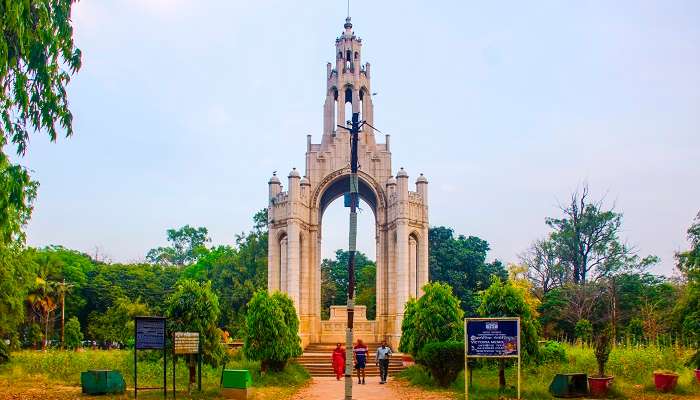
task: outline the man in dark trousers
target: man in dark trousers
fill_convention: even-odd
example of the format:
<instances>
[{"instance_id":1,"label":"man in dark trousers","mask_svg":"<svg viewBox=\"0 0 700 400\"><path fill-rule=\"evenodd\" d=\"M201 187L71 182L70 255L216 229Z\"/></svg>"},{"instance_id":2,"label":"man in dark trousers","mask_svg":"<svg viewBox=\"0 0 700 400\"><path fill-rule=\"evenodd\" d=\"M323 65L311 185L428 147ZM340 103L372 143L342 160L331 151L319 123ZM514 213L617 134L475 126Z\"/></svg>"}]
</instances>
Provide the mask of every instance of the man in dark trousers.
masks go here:
<instances>
[{"instance_id":1,"label":"man in dark trousers","mask_svg":"<svg viewBox=\"0 0 700 400\"><path fill-rule=\"evenodd\" d=\"M382 341L381 346L377 348L376 359L376 363L379 367L380 371L380 384L385 384L387 381L388 370L389 364L389 360L392 353L391 349L387 345L386 341Z\"/></svg>"}]
</instances>

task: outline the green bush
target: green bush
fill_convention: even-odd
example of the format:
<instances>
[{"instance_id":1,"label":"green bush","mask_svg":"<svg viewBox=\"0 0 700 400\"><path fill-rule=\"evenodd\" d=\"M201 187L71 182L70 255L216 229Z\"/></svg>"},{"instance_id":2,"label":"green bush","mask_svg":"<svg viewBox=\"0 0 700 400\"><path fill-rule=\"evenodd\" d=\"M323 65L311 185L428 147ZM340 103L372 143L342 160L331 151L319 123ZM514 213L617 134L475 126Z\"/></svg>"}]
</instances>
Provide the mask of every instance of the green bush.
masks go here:
<instances>
[{"instance_id":1,"label":"green bush","mask_svg":"<svg viewBox=\"0 0 700 400\"><path fill-rule=\"evenodd\" d=\"M464 368L464 343L456 341L447 341L443 342L432 342L423 346L419 352L416 360L427 367L430 371L432 377L437 382L439 386L446 387L455 380L458 374Z\"/></svg>"},{"instance_id":2,"label":"green bush","mask_svg":"<svg viewBox=\"0 0 700 400\"><path fill-rule=\"evenodd\" d=\"M424 294L418 300L406 302L404 317L402 324L402 336L399 347L400 351L410 353L415 357L426 343L461 339L463 335L463 312L460 307L459 300L453 295L451 287L447 284L438 282L426 284L423 288Z\"/></svg>"},{"instance_id":3,"label":"green bush","mask_svg":"<svg viewBox=\"0 0 700 400\"><path fill-rule=\"evenodd\" d=\"M598 368L598 377L605 377L605 367L608 361L610 355L611 349L611 340L609 335L607 331L600 334L596 339L594 352Z\"/></svg>"},{"instance_id":4,"label":"green bush","mask_svg":"<svg viewBox=\"0 0 700 400\"><path fill-rule=\"evenodd\" d=\"M83 335L81 331L80 323L77 317L73 316L66 322L65 327L65 344L67 348L72 349L79 348L83 339Z\"/></svg>"},{"instance_id":5,"label":"green bush","mask_svg":"<svg viewBox=\"0 0 700 400\"><path fill-rule=\"evenodd\" d=\"M560 343L556 341L549 340L544 344L540 350L540 354L542 361L546 363L551 362L555 362L559 363L567 361L566 351L564 346Z\"/></svg>"},{"instance_id":6,"label":"green bush","mask_svg":"<svg viewBox=\"0 0 700 400\"><path fill-rule=\"evenodd\" d=\"M5 339L0 338L0 364L2 364L8 362L10 358L10 351L9 346L7 346L4 340Z\"/></svg>"},{"instance_id":7,"label":"green bush","mask_svg":"<svg viewBox=\"0 0 700 400\"><path fill-rule=\"evenodd\" d=\"M293 303L287 295L279 292L270 295L266 291L262 290L255 293L248 304L248 312L246 318L246 334L244 342L244 354L248 359L261 361L261 369L264 371L268 369L275 371L283 370L289 359L301 355L302 351L298 334L299 323Z\"/></svg>"},{"instance_id":8,"label":"green bush","mask_svg":"<svg viewBox=\"0 0 700 400\"><path fill-rule=\"evenodd\" d=\"M583 343L589 343L592 337L593 332L593 328L591 323L586 319L580 319L576 324L574 329L576 338L580 340Z\"/></svg>"}]
</instances>

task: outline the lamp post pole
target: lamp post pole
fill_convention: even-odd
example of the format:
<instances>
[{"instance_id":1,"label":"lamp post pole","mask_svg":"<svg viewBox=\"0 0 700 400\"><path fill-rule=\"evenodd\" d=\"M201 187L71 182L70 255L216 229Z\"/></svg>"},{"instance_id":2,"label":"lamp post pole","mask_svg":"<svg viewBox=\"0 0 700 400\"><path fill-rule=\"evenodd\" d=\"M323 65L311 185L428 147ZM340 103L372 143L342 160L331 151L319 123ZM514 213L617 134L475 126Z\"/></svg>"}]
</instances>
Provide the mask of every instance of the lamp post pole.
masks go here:
<instances>
[{"instance_id":1,"label":"lamp post pole","mask_svg":"<svg viewBox=\"0 0 700 400\"><path fill-rule=\"evenodd\" d=\"M345 380L345 400L352 400L353 332L354 306L355 276L355 262L357 227L357 208L359 200L358 179L358 140L360 123L359 118L359 113L352 113L352 125L350 130L351 140L351 168L349 193L350 197L350 217L349 240L348 275L347 308L346 351Z\"/></svg>"}]
</instances>

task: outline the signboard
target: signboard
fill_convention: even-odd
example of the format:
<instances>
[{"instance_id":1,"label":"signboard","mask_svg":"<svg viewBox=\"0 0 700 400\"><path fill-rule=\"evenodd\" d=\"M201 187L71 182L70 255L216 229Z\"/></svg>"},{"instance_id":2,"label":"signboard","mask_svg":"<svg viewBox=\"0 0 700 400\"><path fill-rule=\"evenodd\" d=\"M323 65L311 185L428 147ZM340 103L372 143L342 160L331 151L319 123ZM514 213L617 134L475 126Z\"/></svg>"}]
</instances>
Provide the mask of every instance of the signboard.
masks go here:
<instances>
[{"instance_id":1,"label":"signboard","mask_svg":"<svg viewBox=\"0 0 700 400\"><path fill-rule=\"evenodd\" d=\"M199 332L174 332L174 354L199 354Z\"/></svg>"},{"instance_id":2,"label":"signboard","mask_svg":"<svg viewBox=\"0 0 700 400\"><path fill-rule=\"evenodd\" d=\"M135 342L135 348L139 350L148 349L165 349L165 319L161 317L135 317L135 324L136 335Z\"/></svg>"},{"instance_id":3,"label":"signboard","mask_svg":"<svg viewBox=\"0 0 700 400\"><path fill-rule=\"evenodd\" d=\"M167 359L165 343L166 326L166 318L154 316L137 316L133 318L135 324L134 331L135 339L134 362L134 399L138 399L138 390L144 390L163 389L163 398L167 398ZM138 387L138 358L137 356L138 350L150 350L148 349L163 350L163 384L162 388L156 387Z\"/></svg>"},{"instance_id":4,"label":"signboard","mask_svg":"<svg viewBox=\"0 0 700 400\"><path fill-rule=\"evenodd\" d=\"M520 330L520 317L512 318L466 318L464 322L465 366L465 399L469 400L469 358L517 358L517 399L521 398L520 385L521 381Z\"/></svg>"},{"instance_id":5,"label":"signboard","mask_svg":"<svg viewBox=\"0 0 700 400\"><path fill-rule=\"evenodd\" d=\"M519 321L510 319L499 320L496 319L492 320L468 320L466 326L468 342L467 353L470 356L483 357L517 357L519 352L518 330L518 325Z\"/></svg>"}]
</instances>

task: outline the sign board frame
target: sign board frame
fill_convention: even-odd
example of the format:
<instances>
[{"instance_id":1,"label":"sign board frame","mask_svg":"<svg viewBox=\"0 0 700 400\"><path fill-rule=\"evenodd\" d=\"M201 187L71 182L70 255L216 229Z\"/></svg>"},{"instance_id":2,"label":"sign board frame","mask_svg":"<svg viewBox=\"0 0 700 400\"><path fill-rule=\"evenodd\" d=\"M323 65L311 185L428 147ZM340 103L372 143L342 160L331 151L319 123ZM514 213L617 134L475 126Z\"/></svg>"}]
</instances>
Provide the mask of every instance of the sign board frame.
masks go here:
<instances>
[{"instance_id":1,"label":"sign board frame","mask_svg":"<svg viewBox=\"0 0 700 400\"><path fill-rule=\"evenodd\" d=\"M172 375L173 373L172 382L173 399L176 399L176 368L177 362L176 357L179 355L197 354L197 379L198 391L201 391L201 373L202 359L201 334L198 332L173 332L173 351L172 360L173 362ZM178 351L177 342L178 344L178 336L187 337L197 337L197 343L195 352L192 348L184 348L183 351ZM189 378L188 380L188 387L189 385Z\"/></svg>"},{"instance_id":2,"label":"sign board frame","mask_svg":"<svg viewBox=\"0 0 700 400\"><path fill-rule=\"evenodd\" d=\"M161 316L134 316L134 323L134 399L138 398L138 390L163 390L163 397L167 399L167 361L166 342L165 338L167 333L166 318ZM138 387L138 359L137 354L139 350L162 350L163 354L163 387Z\"/></svg>"},{"instance_id":3,"label":"sign board frame","mask_svg":"<svg viewBox=\"0 0 700 400\"><path fill-rule=\"evenodd\" d=\"M521 322L520 317L505 317L501 318L464 318L464 333L465 357L464 361L465 365L465 399L469 400L469 358L489 358L493 359L510 358L517 358L517 399L521 399L521 354L522 350L521 345ZM486 322L484 321L503 322L511 322L515 321L516 325L517 345L517 354L493 355L483 355L469 354L469 337L468 335L470 322Z\"/></svg>"}]
</instances>

